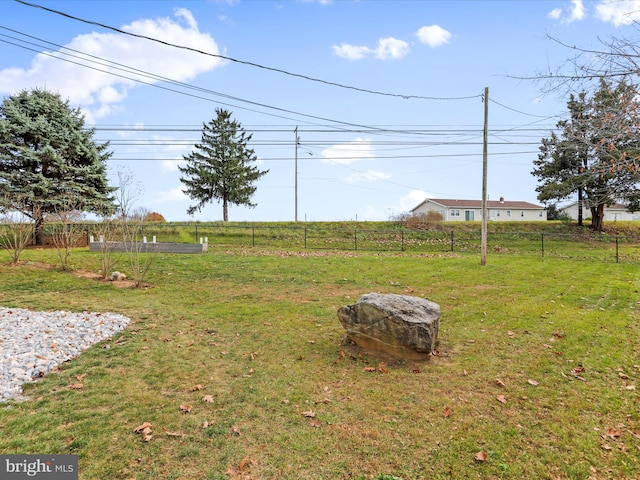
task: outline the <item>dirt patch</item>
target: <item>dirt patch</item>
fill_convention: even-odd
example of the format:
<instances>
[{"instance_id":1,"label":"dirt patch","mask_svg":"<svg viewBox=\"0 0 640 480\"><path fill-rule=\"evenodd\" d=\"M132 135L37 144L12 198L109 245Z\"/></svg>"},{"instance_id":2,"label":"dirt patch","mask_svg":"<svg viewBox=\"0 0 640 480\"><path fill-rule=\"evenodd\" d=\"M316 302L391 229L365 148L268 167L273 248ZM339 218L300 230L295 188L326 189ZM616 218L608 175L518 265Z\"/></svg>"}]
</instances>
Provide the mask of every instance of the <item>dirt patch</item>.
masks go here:
<instances>
[{"instance_id":1,"label":"dirt patch","mask_svg":"<svg viewBox=\"0 0 640 480\"><path fill-rule=\"evenodd\" d=\"M108 283L112 284L115 288L135 288L135 280L120 280L112 281L109 279L105 279L99 274L92 272L81 270L76 270L71 272L74 275L79 278L89 279L103 283ZM150 285L145 283L141 286L144 288L150 287Z\"/></svg>"}]
</instances>

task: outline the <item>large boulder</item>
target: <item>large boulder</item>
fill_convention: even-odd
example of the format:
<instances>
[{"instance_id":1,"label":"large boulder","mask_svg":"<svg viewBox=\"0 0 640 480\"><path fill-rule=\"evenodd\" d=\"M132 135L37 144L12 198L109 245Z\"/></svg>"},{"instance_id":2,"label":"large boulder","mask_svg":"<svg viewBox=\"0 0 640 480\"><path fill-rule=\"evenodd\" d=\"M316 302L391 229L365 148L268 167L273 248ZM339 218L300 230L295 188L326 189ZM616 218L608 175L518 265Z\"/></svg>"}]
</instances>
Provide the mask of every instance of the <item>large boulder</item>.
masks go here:
<instances>
[{"instance_id":1,"label":"large boulder","mask_svg":"<svg viewBox=\"0 0 640 480\"><path fill-rule=\"evenodd\" d=\"M341 307L337 313L341 324L345 328L350 339L363 349L390 354L403 359L426 359L436 347L438 336L440 313L440 308L438 304L422 298L404 295L370 293L361 296L356 304Z\"/></svg>"}]
</instances>

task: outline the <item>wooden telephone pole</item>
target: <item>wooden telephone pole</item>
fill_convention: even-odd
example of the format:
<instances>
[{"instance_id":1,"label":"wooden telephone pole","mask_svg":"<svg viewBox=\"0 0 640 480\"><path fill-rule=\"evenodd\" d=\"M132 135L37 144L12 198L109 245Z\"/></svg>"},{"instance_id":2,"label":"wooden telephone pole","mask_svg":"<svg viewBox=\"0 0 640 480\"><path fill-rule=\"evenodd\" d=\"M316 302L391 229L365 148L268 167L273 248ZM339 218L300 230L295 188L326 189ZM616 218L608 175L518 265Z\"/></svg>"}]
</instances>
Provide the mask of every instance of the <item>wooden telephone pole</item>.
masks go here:
<instances>
[{"instance_id":1,"label":"wooden telephone pole","mask_svg":"<svg viewBox=\"0 0 640 480\"><path fill-rule=\"evenodd\" d=\"M483 167L482 190L482 216L481 239L481 265L486 265L487 241L487 219L488 215L487 200L487 178L488 156L488 87L485 87L484 95L483 99L484 103L484 120L483 143Z\"/></svg>"}]
</instances>

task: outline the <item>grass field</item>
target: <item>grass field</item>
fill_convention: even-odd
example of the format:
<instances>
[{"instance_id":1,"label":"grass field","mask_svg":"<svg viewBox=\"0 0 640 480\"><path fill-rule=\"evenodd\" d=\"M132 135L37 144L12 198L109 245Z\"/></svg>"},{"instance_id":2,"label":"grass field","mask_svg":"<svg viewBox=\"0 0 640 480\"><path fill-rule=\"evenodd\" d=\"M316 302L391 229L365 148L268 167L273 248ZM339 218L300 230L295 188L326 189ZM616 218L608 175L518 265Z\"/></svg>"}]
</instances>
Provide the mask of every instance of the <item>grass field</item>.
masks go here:
<instances>
[{"instance_id":1,"label":"grass field","mask_svg":"<svg viewBox=\"0 0 640 480\"><path fill-rule=\"evenodd\" d=\"M215 250L203 255L158 255L148 275L149 288L121 288L80 274L99 271L99 256L82 249L72 251L73 273L56 270L56 250L26 250L19 266L0 264L0 305L41 310L114 311L134 320L128 329L62 366L61 370L25 388L26 400L0 404L0 453L70 453L79 455L80 479L468 479L631 479L640 477L640 276L637 264L501 254L491 255L483 268L477 254L453 253L428 254L235 248ZM442 305L439 353L423 364L373 356L344 343L344 331L337 320L336 309L369 292L398 293L425 297ZM133 430L150 422L152 439ZM82 388L69 388L82 378ZM125 261L115 267L126 271Z\"/></svg>"}]
</instances>

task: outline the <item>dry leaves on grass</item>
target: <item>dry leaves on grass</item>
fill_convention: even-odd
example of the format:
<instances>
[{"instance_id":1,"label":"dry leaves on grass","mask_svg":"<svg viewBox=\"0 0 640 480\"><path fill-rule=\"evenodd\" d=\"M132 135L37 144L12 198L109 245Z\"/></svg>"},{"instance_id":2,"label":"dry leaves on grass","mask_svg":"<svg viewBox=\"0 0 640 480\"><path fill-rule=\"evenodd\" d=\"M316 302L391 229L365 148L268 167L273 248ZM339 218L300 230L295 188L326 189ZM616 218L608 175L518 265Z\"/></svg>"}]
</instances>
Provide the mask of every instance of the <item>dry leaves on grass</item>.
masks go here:
<instances>
[{"instance_id":1,"label":"dry leaves on grass","mask_svg":"<svg viewBox=\"0 0 640 480\"><path fill-rule=\"evenodd\" d=\"M499 402L504 404L507 403L507 400L505 396L503 395L498 395L496 398Z\"/></svg>"},{"instance_id":2,"label":"dry leaves on grass","mask_svg":"<svg viewBox=\"0 0 640 480\"><path fill-rule=\"evenodd\" d=\"M195 386L190 387L189 391L192 392L202 390L204 388L203 385L199 384L197 385L193 385Z\"/></svg>"},{"instance_id":3,"label":"dry leaves on grass","mask_svg":"<svg viewBox=\"0 0 640 480\"><path fill-rule=\"evenodd\" d=\"M135 434L136 433L140 433L142 437L143 441L148 442L151 440L152 436L152 424L148 422L144 422L144 423L134 429Z\"/></svg>"},{"instance_id":4,"label":"dry leaves on grass","mask_svg":"<svg viewBox=\"0 0 640 480\"><path fill-rule=\"evenodd\" d=\"M479 462L483 462L486 461L487 457L487 453L484 451L480 451L475 454L474 459L475 460Z\"/></svg>"},{"instance_id":5,"label":"dry leaves on grass","mask_svg":"<svg viewBox=\"0 0 640 480\"><path fill-rule=\"evenodd\" d=\"M70 389L74 390L78 390L83 388L83 384L81 383L77 383L69 386Z\"/></svg>"},{"instance_id":6,"label":"dry leaves on grass","mask_svg":"<svg viewBox=\"0 0 640 480\"><path fill-rule=\"evenodd\" d=\"M497 378L495 380L495 384L500 387L504 387L506 386L504 382L501 379Z\"/></svg>"},{"instance_id":7,"label":"dry leaves on grass","mask_svg":"<svg viewBox=\"0 0 640 480\"><path fill-rule=\"evenodd\" d=\"M192 411L193 407L190 405L180 405L180 410L184 413L188 413Z\"/></svg>"},{"instance_id":8,"label":"dry leaves on grass","mask_svg":"<svg viewBox=\"0 0 640 480\"><path fill-rule=\"evenodd\" d=\"M203 402L208 403L213 403L214 401L214 399L212 395L205 395L203 398Z\"/></svg>"},{"instance_id":9,"label":"dry leaves on grass","mask_svg":"<svg viewBox=\"0 0 640 480\"><path fill-rule=\"evenodd\" d=\"M530 379L528 379L528 383L533 386L538 386L539 384L536 380Z\"/></svg>"},{"instance_id":10,"label":"dry leaves on grass","mask_svg":"<svg viewBox=\"0 0 640 480\"><path fill-rule=\"evenodd\" d=\"M448 407L444 407L443 412L443 416L444 418L448 418L451 414L451 409L447 406Z\"/></svg>"}]
</instances>

